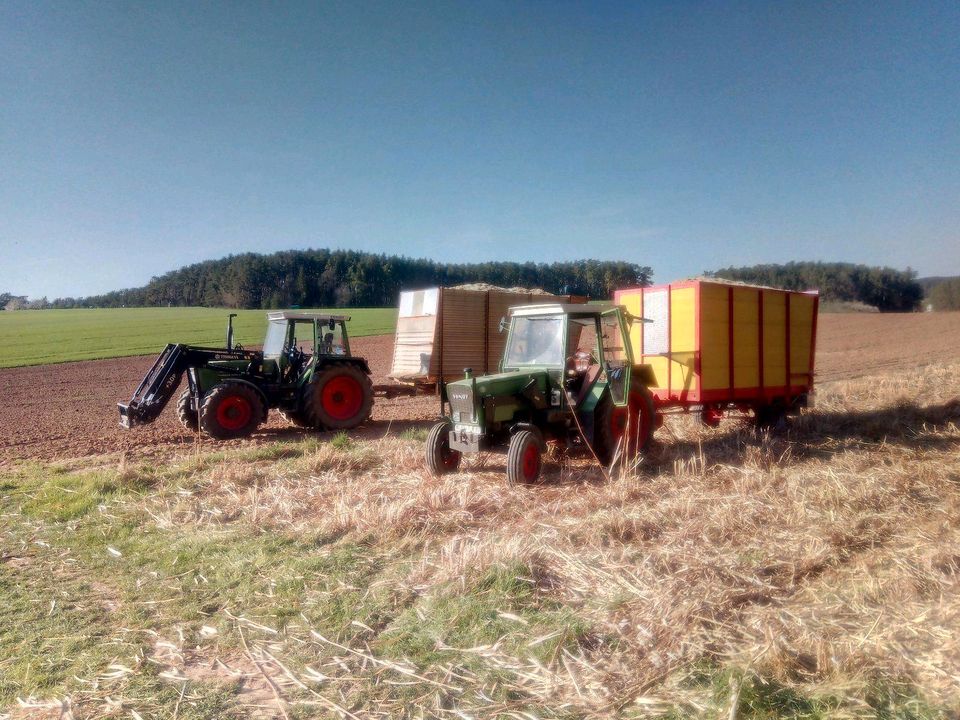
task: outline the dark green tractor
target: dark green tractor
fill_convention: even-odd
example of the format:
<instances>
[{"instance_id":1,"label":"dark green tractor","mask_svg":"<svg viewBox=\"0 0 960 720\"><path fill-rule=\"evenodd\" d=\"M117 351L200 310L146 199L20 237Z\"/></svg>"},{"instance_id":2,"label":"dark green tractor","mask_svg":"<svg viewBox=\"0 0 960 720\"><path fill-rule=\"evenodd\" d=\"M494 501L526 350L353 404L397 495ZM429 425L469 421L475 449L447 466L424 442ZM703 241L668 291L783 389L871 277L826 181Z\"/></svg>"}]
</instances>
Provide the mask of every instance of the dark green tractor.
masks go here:
<instances>
[{"instance_id":1,"label":"dark green tractor","mask_svg":"<svg viewBox=\"0 0 960 720\"><path fill-rule=\"evenodd\" d=\"M647 446L659 421L649 387L656 384L650 365L634 365L626 323L640 318L630 318L620 306L604 305L548 304L510 308L508 338L498 374L476 377L466 368L465 379L446 384L444 391L449 413L431 429L426 442L426 466L436 476L456 470L463 454L498 448L507 448L507 478L512 482L533 482L539 477L546 443L553 440L565 446L586 444L606 467L632 459Z\"/></svg>"},{"instance_id":2,"label":"dark green tractor","mask_svg":"<svg viewBox=\"0 0 960 720\"><path fill-rule=\"evenodd\" d=\"M177 413L182 425L194 431L200 429L217 440L247 436L266 420L269 409L275 409L297 426L319 430L348 429L363 423L370 415L373 399L369 367L365 359L351 356L346 326L349 317L296 311L268 313L268 327L262 351L245 350L233 343L232 314L228 322L226 348L209 348L175 344L168 345L138 387L129 403L118 403L122 426L126 428L151 422L159 416L186 373L188 386L177 399Z\"/></svg>"}]
</instances>

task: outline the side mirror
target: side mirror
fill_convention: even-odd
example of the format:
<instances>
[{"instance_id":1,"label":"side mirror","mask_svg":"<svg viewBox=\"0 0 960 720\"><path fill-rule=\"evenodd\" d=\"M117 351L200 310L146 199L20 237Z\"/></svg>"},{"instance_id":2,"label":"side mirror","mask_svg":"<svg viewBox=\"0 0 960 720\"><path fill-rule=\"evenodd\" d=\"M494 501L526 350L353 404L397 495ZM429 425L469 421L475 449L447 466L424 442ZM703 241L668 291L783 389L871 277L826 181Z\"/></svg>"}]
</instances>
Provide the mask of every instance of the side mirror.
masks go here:
<instances>
[{"instance_id":1,"label":"side mirror","mask_svg":"<svg viewBox=\"0 0 960 720\"><path fill-rule=\"evenodd\" d=\"M501 335L508 326L509 326L507 321L505 317L501 317L498 328L498 331Z\"/></svg>"}]
</instances>

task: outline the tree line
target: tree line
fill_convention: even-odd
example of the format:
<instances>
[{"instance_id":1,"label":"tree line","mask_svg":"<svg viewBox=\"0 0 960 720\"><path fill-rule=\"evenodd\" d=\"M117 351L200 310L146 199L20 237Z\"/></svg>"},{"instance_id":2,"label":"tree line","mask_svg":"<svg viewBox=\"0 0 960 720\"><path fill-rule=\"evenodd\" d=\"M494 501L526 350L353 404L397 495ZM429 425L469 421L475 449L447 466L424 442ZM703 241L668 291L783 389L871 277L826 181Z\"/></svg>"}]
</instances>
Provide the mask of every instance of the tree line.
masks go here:
<instances>
[{"instance_id":1,"label":"tree line","mask_svg":"<svg viewBox=\"0 0 960 720\"><path fill-rule=\"evenodd\" d=\"M615 289L649 284L652 274L651 267L626 262L589 260L547 263L488 262L469 264L446 264L429 260L341 250L314 249L301 251L281 251L269 255L249 253L193 264L151 279L144 287L122 290L84 298L59 298L43 306L54 308L76 308L158 306L200 306L257 309L272 309L290 307L391 307L396 305L401 290L479 282L508 287L541 288L551 293L584 295L593 298L609 298Z\"/></svg>"},{"instance_id":2,"label":"tree line","mask_svg":"<svg viewBox=\"0 0 960 720\"><path fill-rule=\"evenodd\" d=\"M960 277L952 278L938 278L939 281L930 287L927 294L927 301L932 305L934 310L960 310Z\"/></svg>"},{"instance_id":3,"label":"tree line","mask_svg":"<svg viewBox=\"0 0 960 720\"><path fill-rule=\"evenodd\" d=\"M875 307L884 312L912 311L918 308L924 295L923 289L916 276L916 272L910 269L902 271L886 267L874 267L851 263L792 262L785 264L764 264L746 267L730 267L706 273L708 276L792 290L819 289L823 299L841 301L856 301Z\"/></svg>"}]
</instances>

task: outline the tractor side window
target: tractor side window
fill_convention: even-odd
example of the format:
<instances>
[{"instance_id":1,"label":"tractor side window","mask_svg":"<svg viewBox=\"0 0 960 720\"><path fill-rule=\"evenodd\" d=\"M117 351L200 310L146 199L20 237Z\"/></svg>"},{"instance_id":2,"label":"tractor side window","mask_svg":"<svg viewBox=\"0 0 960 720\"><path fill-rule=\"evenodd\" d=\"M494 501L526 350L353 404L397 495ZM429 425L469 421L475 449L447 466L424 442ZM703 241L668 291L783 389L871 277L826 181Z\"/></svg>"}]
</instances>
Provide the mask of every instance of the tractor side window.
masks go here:
<instances>
[{"instance_id":1,"label":"tractor side window","mask_svg":"<svg viewBox=\"0 0 960 720\"><path fill-rule=\"evenodd\" d=\"M283 351L285 346L287 326L286 321L269 321L263 348L264 357L274 359L279 358Z\"/></svg>"},{"instance_id":2,"label":"tractor side window","mask_svg":"<svg viewBox=\"0 0 960 720\"><path fill-rule=\"evenodd\" d=\"M616 405L625 404L627 395L630 371L630 363L619 315L612 313L603 315L600 322L601 332L601 340L604 368L607 374L612 399Z\"/></svg>"},{"instance_id":3,"label":"tractor side window","mask_svg":"<svg viewBox=\"0 0 960 720\"><path fill-rule=\"evenodd\" d=\"M314 325L311 320L310 322L300 322L294 323L294 331L293 346L306 355L313 355L314 349Z\"/></svg>"},{"instance_id":4,"label":"tractor side window","mask_svg":"<svg viewBox=\"0 0 960 720\"><path fill-rule=\"evenodd\" d=\"M343 328L341 323L337 321L332 329L328 324L321 324L319 327L321 332L320 353L328 355L345 355L346 351L345 344L343 340Z\"/></svg>"}]
</instances>

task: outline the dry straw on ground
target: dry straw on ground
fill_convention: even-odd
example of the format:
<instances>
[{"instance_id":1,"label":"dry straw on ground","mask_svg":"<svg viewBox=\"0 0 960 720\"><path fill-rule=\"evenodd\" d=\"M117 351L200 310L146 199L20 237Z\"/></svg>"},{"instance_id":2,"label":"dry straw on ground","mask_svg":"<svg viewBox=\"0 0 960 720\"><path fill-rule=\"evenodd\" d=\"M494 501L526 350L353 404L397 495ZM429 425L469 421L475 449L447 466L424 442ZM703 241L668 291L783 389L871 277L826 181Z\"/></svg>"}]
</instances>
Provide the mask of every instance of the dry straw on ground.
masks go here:
<instances>
[{"instance_id":1,"label":"dry straw on ground","mask_svg":"<svg viewBox=\"0 0 960 720\"><path fill-rule=\"evenodd\" d=\"M540 592L587 619L595 635L543 662L493 646L455 649L497 671L525 701L600 717L624 709L652 715L677 706L690 713L706 706L702 690L683 682L686 672L701 665L737 667L810 695L842 698L841 714L865 712L864 693L875 682L912 684L931 702L955 704L960 696L960 452L960 365L930 367L914 374L830 384L820 389L817 408L796 421L785 436L758 438L750 428L731 423L711 432L684 418L671 420L660 434L662 442L636 473L606 483L586 459L563 460L537 487L510 487L504 482L501 457L469 462L460 473L436 481L422 471L419 445L394 439L339 449L327 444L278 473L269 465L223 464L207 475L197 495L153 510L169 523L251 520L277 530L318 532L363 539L380 547L407 547L417 557L402 583L404 592L427 597L445 582L464 586L489 567L524 567ZM290 628L289 643L314 642L318 658L339 657L339 673L366 682L390 669L422 685L421 709L483 715L512 708L491 703L482 682L463 666L412 668L401 658L375 657L363 649L339 649L304 628ZM337 702L348 707L355 690L341 682Z\"/></svg>"}]
</instances>

